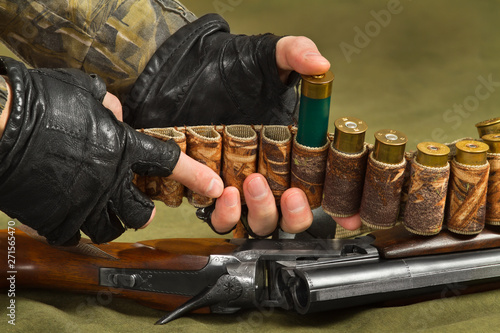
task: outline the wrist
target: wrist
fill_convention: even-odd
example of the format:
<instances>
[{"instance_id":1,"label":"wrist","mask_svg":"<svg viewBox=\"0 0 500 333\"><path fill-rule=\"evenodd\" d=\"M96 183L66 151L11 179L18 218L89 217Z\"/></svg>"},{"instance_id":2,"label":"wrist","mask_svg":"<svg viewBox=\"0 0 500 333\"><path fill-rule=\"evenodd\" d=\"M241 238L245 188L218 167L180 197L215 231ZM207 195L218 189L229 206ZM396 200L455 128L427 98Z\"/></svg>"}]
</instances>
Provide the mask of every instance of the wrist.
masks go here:
<instances>
[{"instance_id":1,"label":"wrist","mask_svg":"<svg viewBox=\"0 0 500 333\"><path fill-rule=\"evenodd\" d=\"M8 119L10 115L11 107L12 94L10 85L9 80L7 76L0 76L0 137L2 136L6 126Z\"/></svg>"}]
</instances>

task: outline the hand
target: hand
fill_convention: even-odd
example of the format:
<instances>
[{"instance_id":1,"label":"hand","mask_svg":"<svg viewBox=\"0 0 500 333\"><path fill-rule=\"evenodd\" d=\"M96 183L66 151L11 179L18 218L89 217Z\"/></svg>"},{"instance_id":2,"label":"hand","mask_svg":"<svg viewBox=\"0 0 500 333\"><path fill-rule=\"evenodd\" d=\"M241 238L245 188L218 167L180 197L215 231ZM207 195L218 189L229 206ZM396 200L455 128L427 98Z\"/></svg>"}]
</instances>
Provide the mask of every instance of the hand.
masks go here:
<instances>
[{"instance_id":1,"label":"hand","mask_svg":"<svg viewBox=\"0 0 500 333\"><path fill-rule=\"evenodd\" d=\"M212 223L218 231L223 232L231 230L240 218L241 211L240 192L234 187L225 188L221 178L208 167L194 160L182 152L170 178L178 181L195 192L213 198L219 198L216 203L216 209L212 215ZM278 212L273 195L264 177L259 174L253 174L246 179L244 183L245 198L249 209L249 225L257 235L266 235L273 231L277 226ZM281 204L283 215L281 226L283 230L292 233L300 232L308 228L312 221L312 214L307 202L304 192L296 188L291 188L284 193ZM122 120L121 104L114 95L107 93L103 101L103 105L113 112L117 119ZM150 219L142 228L147 227L152 221L156 212L153 209Z\"/></svg>"},{"instance_id":2,"label":"hand","mask_svg":"<svg viewBox=\"0 0 500 333\"><path fill-rule=\"evenodd\" d=\"M295 85L299 82L296 75L284 84L277 75L276 56L276 46L281 37L268 34L255 36L233 35L229 33L229 25L217 14L208 14L181 28L170 37L159 47L130 91L128 98L124 103L124 121L136 128L161 127L218 124L290 124L294 122L296 101ZM285 59L290 61L293 68L293 59ZM281 72L282 77L287 75Z\"/></svg>"},{"instance_id":3,"label":"hand","mask_svg":"<svg viewBox=\"0 0 500 333\"><path fill-rule=\"evenodd\" d=\"M118 121L112 113L101 104L106 92L105 86L100 79L77 70L29 70L21 63L9 58L0 58L0 71L8 76L12 94L9 118L0 141L0 210L35 229L51 243L57 245L75 243L79 238L79 228L95 242L100 243L109 241L119 236L127 228L140 228L150 218L154 204L132 184L133 172L144 175L167 176L171 174L179 158L180 149L173 141L165 143L138 132ZM113 101L108 98L104 103L109 105Z\"/></svg>"},{"instance_id":4,"label":"hand","mask_svg":"<svg viewBox=\"0 0 500 333\"><path fill-rule=\"evenodd\" d=\"M286 82L290 73L294 71L308 75L321 74L329 70L330 64L319 52L314 42L305 37L295 37L289 36L279 40L276 47L276 60L282 82ZM279 214L273 195L264 177L259 174L251 174L245 181L243 187L245 200L249 210L248 217L248 223L253 232L258 235L266 235L272 232L277 226ZM311 225L313 218L305 193L297 188L290 188L282 196L280 205L283 217L279 224L284 232L295 233L304 231ZM227 187L217 201L215 210L212 214L212 223L215 229L220 232L231 230L240 218L241 210L240 195L237 189L233 187ZM354 230L362 225L358 214L352 217L335 219L339 224L348 229Z\"/></svg>"},{"instance_id":5,"label":"hand","mask_svg":"<svg viewBox=\"0 0 500 333\"><path fill-rule=\"evenodd\" d=\"M178 30L159 48L134 86L124 107L126 121L136 127L164 127L184 125L204 125L212 123L235 124L292 124L295 102L294 80L287 80L292 70L305 74L319 74L329 70L330 64L320 54L313 42L304 37L279 37L266 34L261 36L236 36L229 34L228 24L218 15L207 15ZM277 208L271 200L269 186L265 184L264 196L253 198L249 190L253 185L244 187L244 195L249 205L249 225L256 234L263 235L277 226ZM296 189L291 189L283 195L282 212L284 217L282 228L289 232L300 232L310 225L312 217L309 207L293 210L306 202L305 195ZM212 223L219 232L228 231L239 218L241 209L236 188L226 188L217 203L212 218ZM342 226L353 229L360 225L359 218L338 219ZM260 206L256 209L252 206L254 202ZM199 110L210 110L210 112L199 112Z\"/></svg>"},{"instance_id":6,"label":"hand","mask_svg":"<svg viewBox=\"0 0 500 333\"><path fill-rule=\"evenodd\" d=\"M256 173L247 177L244 182L243 187L245 200L248 207L248 222L249 226L255 234L262 236L267 235L276 229L279 215L274 197L263 175ZM280 225L285 232L296 233L306 230L311 225L313 217L304 192L297 188L290 188L282 195L281 202L281 208L283 216ZM212 224L217 231L224 232L232 229L239 219L241 214L240 193L235 187L227 187L224 191L221 197L217 200L215 209L212 215Z\"/></svg>"},{"instance_id":7,"label":"hand","mask_svg":"<svg viewBox=\"0 0 500 333\"><path fill-rule=\"evenodd\" d=\"M308 38L304 37L287 36L279 40L276 46L276 59L279 70L281 81L285 83L292 70L302 74L311 75L315 75L324 73L329 70L330 64L328 60L321 55L313 41ZM348 230L354 230L361 227L361 220L358 213L353 216L340 218L335 218L335 221Z\"/></svg>"},{"instance_id":8,"label":"hand","mask_svg":"<svg viewBox=\"0 0 500 333\"><path fill-rule=\"evenodd\" d=\"M241 209L240 194L235 187L228 187L224 189L224 185L222 179L208 167L196 161L182 152L177 164L169 178L174 179L199 194L213 198L217 198L216 209L212 215L212 222L217 231L223 232L231 230L240 219ZM253 174L246 179L244 185L245 197L249 210L249 225L257 235L266 235L273 231L277 226L278 212L273 195L264 177L260 174ZM281 201L283 216L281 226L284 231L294 233L303 231L310 226L312 219L312 214L305 196L304 192L296 188L292 188L285 192ZM122 121L122 107L117 97L107 92L102 104L111 111L118 120ZM156 209L154 209L149 220L141 229L146 227L153 221Z\"/></svg>"}]
</instances>

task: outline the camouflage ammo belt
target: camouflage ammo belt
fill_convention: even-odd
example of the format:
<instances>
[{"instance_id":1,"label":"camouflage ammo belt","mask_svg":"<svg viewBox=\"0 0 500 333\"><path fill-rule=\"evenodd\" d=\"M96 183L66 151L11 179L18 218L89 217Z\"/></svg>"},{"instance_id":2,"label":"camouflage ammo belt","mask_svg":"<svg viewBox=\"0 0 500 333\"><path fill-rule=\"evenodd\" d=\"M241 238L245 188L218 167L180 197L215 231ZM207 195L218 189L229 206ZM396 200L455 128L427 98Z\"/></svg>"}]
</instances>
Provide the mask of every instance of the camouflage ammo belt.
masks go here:
<instances>
[{"instance_id":1,"label":"camouflage ammo belt","mask_svg":"<svg viewBox=\"0 0 500 333\"><path fill-rule=\"evenodd\" d=\"M485 224L500 225L500 153L487 153L487 162L481 165L469 166L457 162L455 158L455 145L463 139L450 144L451 149L446 166L437 168L423 166L415 160L415 153L406 153L400 164L384 164L373 159L373 146L365 143L363 151L357 154L345 154L336 150L330 141L322 148L309 148L298 144L294 138L296 127L272 125L266 126L230 125L226 126L204 126L146 129L140 131L162 140L174 139L183 151L196 160L208 166L221 175L226 186L234 186L242 192L243 180L251 173L259 172L265 176L278 203L283 192L290 187L298 187L306 193L311 208L321 207L333 217L347 217L359 212L365 228L386 229L393 227L400 220L410 232L422 235L433 235L440 231L444 221L448 228L455 233L469 235L481 232ZM135 184L152 199L163 201L167 206L176 207L180 205L184 196L197 208L212 205L213 200L184 189L181 184L165 178L136 176Z\"/></svg>"}]
</instances>

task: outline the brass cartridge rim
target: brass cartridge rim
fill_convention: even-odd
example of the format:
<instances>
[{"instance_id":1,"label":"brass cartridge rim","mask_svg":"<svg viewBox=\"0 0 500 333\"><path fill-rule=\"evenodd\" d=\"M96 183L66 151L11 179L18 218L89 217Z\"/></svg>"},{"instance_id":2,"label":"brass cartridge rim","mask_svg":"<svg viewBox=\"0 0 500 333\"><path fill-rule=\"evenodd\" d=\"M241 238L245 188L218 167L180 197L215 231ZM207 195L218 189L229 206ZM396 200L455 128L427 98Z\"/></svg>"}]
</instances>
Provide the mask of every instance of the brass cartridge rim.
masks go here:
<instances>
[{"instance_id":1,"label":"brass cartridge rim","mask_svg":"<svg viewBox=\"0 0 500 333\"><path fill-rule=\"evenodd\" d=\"M479 135L481 138L485 135L493 133L500 133L500 117L496 118L495 118L480 122L475 125L477 128Z\"/></svg>"},{"instance_id":2,"label":"brass cartridge rim","mask_svg":"<svg viewBox=\"0 0 500 333\"><path fill-rule=\"evenodd\" d=\"M390 164L398 164L403 161L405 152L406 144L408 140L405 134L399 131L390 129L378 130L374 135L375 137L375 142L373 154L374 159L380 162Z\"/></svg>"},{"instance_id":3,"label":"brass cartridge rim","mask_svg":"<svg viewBox=\"0 0 500 333\"><path fill-rule=\"evenodd\" d=\"M500 133L493 133L485 135L482 138L485 143L489 146L489 153L500 154Z\"/></svg>"},{"instance_id":4,"label":"brass cartridge rim","mask_svg":"<svg viewBox=\"0 0 500 333\"><path fill-rule=\"evenodd\" d=\"M457 162L467 165L484 165L487 161L487 153L489 149L488 145L482 142L471 140L464 140L455 144L457 149L455 158Z\"/></svg>"},{"instance_id":5,"label":"brass cartridge rim","mask_svg":"<svg viewBox=\"0 0 500 333\"><path fill-rule=\"evenodd\" d=\"M365 138L365 134L368 128L367 124L363 120L353 117L343 117L335 120L334 124L335 128L333 147L342 152L350 154L354 154L363 151Z\"/></svg>"},{"instance_id":6,"label":"brass cartridge rim","mask_svg":"<svg viewBox=\"0 0 500 333\"><path fill-rule=\"evenodd\" d=\"M334 78L334 74L330 71L327 71L326 73L318 75L301 75L302 79L301 92L302 95L312 99L324 99L330 97L332 93L332 87Z\"/></svg>"},{"instance_id":7,"label":"brass cartridge rim","mask_svg":"<svg viewBox=\"0 0 500 333\"><path fill-rule=\"evenodd\" d=\"M416 158L417 162L425 166L432 167L445 167L448 163L448 156L450 152L450 148L444 144L433 142L422 142L417 145L417 154Z\"/></svg>"}]
</instances>

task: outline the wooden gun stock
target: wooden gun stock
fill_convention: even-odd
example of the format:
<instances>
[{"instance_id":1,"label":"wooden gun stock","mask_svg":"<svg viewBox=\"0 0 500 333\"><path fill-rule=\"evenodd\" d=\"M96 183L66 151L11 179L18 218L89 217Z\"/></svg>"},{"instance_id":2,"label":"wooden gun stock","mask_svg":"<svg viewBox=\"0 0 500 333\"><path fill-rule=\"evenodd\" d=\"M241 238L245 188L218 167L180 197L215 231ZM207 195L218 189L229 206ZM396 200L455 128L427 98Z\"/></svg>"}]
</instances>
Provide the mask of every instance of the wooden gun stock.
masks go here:
<instances>
[{"instance_id":1,"label":"wooden gun stock","mask_svg":"<svg viewBox=\"0 0 500 333\"><path fill-rule=\"evenodd\" d=\"M207 264L210 254L218 253L222 254L231 253L236 247L223 239L182 239L156 240L133 243L125 243L115 242L98 245L82 242L76 247L56 247L48 245L39 236L35 239L19 229L15 229L15 263L16 279L16 288L36 288L62 290L80 293L89 293L110 292L121 297L133 299L147 306L162 310L170 311L187 301L190 297L184 296L108 287L100 285L99 276L99 269L103 267L116 268L129 268L151 270L174 270L193 271L201 269ZM1 268L0 277L0 287L5 290L8 286L7 272L13 270L8 267L8 230L0 230L0 254L5 260ZM198 312L208 312L207 307Z\"/></svg>"}]
</instances>

